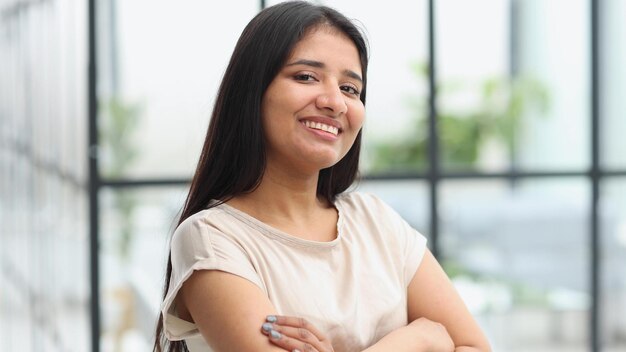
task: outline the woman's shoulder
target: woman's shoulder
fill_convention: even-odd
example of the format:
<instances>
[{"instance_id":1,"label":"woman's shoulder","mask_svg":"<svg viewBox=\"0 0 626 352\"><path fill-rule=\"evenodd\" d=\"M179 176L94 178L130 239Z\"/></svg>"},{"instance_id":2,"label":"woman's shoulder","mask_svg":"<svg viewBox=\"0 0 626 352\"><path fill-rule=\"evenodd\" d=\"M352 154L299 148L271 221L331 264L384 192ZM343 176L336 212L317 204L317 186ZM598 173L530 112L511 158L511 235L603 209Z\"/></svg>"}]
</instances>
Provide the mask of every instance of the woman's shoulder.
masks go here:
<instances>
[{"instance_id":1,"label":"woman's shoulder","mask_svg":"<svg viewBox=\"0 0 626 352\"><path fill-rule=\"evenodd\" d=\"M224 209L223 205L215 205L197 212L183 220L176 228L172 236L172 240L174 243L177 239L182 238L188 239L190 234L194 237L203 237L226 236L230 233L223 229L235 226L237 221Z\"/></svg>"},{"instance_id":2,"label":"woman's shoulder","mask_svg":"<svg viewBox=\"0 0 626 352\"><path fill-rule=\"evenodd\" d=\"M197 212L188 217L177 226L172 235L170 245L173 253L188 255L210 257L214 256L213 251L218 248L222 251L236 252L243 241L245 242L254 237L251 229L245 222L241 221L235 216L234 217L224 205L215 205Z\"/></svg>"},{"instance_id":3,"label":"woman's shoulder","mask_svg":"<svg viewBox=\"0 0 626 352\"><path fill-rule=\"evenodd\" d=\"M223 216L224 210L219 206L212 206L212 207L201 210L191 215L182 221L176 228L175 232L185 232L196 229L199 227L207 226L211 226L215 221L221 219Z\"/></svg>"},{"instance_id":4,"label":"woman's shoulder","mask_svg":"<svg viewBox=\"0 0 626 352\"><path fill-rule=\"evenodd\" d=\"M371 193L354 191L345 192L337 196L337 203L343 208L350 209L351 211L366 212L366 213L373 212L388 212L391 208L386 203L377 196Z\"/></svg>"},{"instance_id":5,"label":"woman's shoulder","mask_svg":"<svg viewBox=\"0 0 626 352\"><path fill-rule=\"evenodd\" d=\"M352 191L344 193L337 197L336 203L343 216L362 222L374 222L380 224L391 222L392 223L403 221L400 215L390 206L380 198L374 194L363 192Z\"/></svg>"}]
</instances>

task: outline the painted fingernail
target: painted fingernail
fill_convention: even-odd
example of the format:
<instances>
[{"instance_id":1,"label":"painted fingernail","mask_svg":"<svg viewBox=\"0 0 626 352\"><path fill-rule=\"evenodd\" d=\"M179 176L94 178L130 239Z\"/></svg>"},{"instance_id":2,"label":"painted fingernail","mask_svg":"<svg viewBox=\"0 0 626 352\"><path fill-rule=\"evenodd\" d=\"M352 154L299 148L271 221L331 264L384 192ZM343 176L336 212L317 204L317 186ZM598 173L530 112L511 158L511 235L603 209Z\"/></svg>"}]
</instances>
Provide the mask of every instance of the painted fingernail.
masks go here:
<instances>
[{"instance_id":1,"label":"painted fingernail","mask_svg":"<svg viewBox=\"0 0 626 352\"><path fill-rule=\"evenodd\" d=\"M277 321L277 317L273 315L270 315L266 317L266 321L271 323L275 323Z\"/></svg>"},{"instance_id":2,"label":"painted fingernail","mask_svg":"<svg viewBox=\"0 0 626 352\"><path fill-rule=\"evenodd\" d=\"M270 333L270 335L272 339L278 340L283 336L280 333L274 330L271 330Z\"/></svg>"},{"instance_id":3,"label":"painted fingernail","mask_svg":"<svg viewBox=\"0 0 626 352\"><path fill-rule=\"evenodd\" d=\"M265 323L261 325L263 326L262 327L263 331L267 332L269 333L272 329L273 327L271 323Z\"/></svg>"}]
</instances>

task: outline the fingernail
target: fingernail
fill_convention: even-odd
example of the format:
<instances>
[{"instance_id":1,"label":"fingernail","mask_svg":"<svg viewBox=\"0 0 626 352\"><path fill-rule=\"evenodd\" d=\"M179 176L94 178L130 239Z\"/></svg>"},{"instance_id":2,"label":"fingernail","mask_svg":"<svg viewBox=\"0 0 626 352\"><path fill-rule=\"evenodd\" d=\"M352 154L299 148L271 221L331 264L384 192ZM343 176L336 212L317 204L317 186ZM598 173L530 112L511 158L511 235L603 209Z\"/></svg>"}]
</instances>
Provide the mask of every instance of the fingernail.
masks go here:
<instances>
[{"instance_id":1,"label":"fingernail","mask_svg":"<svg viewBox=\"0 0 626 352\"><path fill-rule=\"evenodd\" d=\"M270 315L266 317L266 321L271 323L275 323L277 321L277 317L273 315Z\"/></svg>"},{"instance_id":2,"label":"fingernail","mask_svg":"<svg viewBox=\"0 0 626 352\"><path fill-rule=\"evenodd\" d=\"M299 349L295 349L291 352L301 352Z\"/></svg>"},{"instance_id":3,"label":"fingernail","mask_svg":"<svg viewBox=\"0 0 626 352\"><path fill-rule=\"evenodd\" d=\"M272 339L278 340L283 336L280 333L274 330L271 330L270 335Z\"/></svg>"},{"instance_id":4,"label":"fingernail","mask_svg":"<svg viewBox=\"0 0 626 352\"><path fill-rule=\"evenodd\" d=\"M269 333L272 329L273 327L271 323L265 323L261 325L263 326L262 327L263 331L267 332Z\"/></svg>"}]
</instances>

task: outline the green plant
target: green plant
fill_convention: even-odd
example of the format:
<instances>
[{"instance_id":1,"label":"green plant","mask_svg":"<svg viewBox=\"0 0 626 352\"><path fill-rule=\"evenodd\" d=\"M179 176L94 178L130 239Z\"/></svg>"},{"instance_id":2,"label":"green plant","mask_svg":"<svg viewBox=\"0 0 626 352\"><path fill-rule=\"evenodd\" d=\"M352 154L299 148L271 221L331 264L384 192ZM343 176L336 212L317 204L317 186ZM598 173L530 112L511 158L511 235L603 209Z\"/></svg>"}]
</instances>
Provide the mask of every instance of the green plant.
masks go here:
<instances>
[{"instance_id":1,"label":"green plant","mask_svg":"<svg viewBox=\"0 0 626 352\"><path fill-rule=\"evenodd\" d=\"M138 156L138 151L133 142L133 135L139 125L139 119L141 108L137 105L123 102L117 97L113 97L103 104L100 116L105 117L100 129L99 140L107 158L105 173L107 177L115 179L123 176ZM117 248L122 259L127 261L132 242L134 210L136 206L136 201L133 195L126 192L114 192L113 197L113 203L114 207L120 215L120 232Z\"/></svg>"},{"instance_id":2,"label":"green plant","mask_svg":"<svg viewBox=\"0 0 626 352\"><path fill-rule=\"evenodd\" d=\"M541 82L529 76L519 76L514 78L506 77L494 77L486 79L477 85L457 82L445 82L437 86L439 102L448 102L464 95L478 95L470 107L456 108L451 104L443 104L438 113L439 148L443 165L449 168L459 167L472 169L476 167L481 148L485 143L491 140L503 144L512 160L516 149L516 137L519 133L522 117L533 108L545 113L549 105L549 93ZM374 144L372 156L372 171L393 170L422 170L427 168L428 130L427 105L423 99L412 98L409 102L415 123L406 135L393 137ZM419 80L424 81L428 75L428 70L425 65L414 65L414 71Z\"/></svg>"}]
</instances>

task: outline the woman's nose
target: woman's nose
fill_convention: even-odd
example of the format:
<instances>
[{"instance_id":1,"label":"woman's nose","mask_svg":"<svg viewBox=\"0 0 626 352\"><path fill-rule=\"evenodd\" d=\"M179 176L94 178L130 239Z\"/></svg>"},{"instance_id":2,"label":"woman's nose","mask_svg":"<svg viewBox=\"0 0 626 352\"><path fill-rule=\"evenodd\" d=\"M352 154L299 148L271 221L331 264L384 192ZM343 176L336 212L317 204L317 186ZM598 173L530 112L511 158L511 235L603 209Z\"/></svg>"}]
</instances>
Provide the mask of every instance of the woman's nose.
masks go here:
<instances>
[{"instance_id":1,"label":"woman's nose","mask_svg":"<svg viewBox=\"0 0 626 352\"><path fill-rule=\"evenodd\" d=\"M347 105L345 101L345 98L339 87L335 87L337 86L327 88L317 96L316 104L319 109L324 109L332 111L333 115L337 116L341 114L345 114L347 111Z\"/></svg>"}]
</instances>

